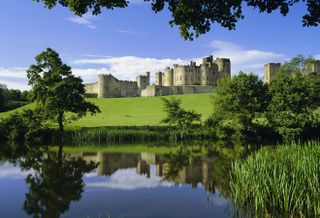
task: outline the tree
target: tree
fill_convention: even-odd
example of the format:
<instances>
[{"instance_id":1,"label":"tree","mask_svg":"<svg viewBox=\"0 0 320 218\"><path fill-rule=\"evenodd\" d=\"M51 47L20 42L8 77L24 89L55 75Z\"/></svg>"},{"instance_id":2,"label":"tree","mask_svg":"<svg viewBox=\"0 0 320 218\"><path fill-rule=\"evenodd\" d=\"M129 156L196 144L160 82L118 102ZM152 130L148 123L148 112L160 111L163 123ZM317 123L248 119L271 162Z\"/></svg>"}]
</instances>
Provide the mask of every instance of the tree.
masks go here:
<instances>
[{"instance_id":1,"label":"tree","mask_svg":"<svg viewBox=\"0 0 320 218\"><path fill-rule=\"evenodd\" d=\"M307 10L307 13L302 17L303 26L318 26L320 23L320 0L286 0L268 1L246 0L178 0L144 0L147 2L151 2L152 10L157 13L163 10L166 6L171 13L172 19L169 23L171 26L178 25L182 38L192 40L194 36L198 37L199 35L207 33L210 29L212 24L217 23L226 28L230 29L235 29L238 21L244 18L242 11L243 7L250 7L265 13L271 13L277 10L285 17L289 12L290 7L300 3L303 3ZM43 2L46 8L52 8L59 4L70 9L74 14L81 16L90 11L94 15L99 15L103 9L126 8L130 1L124 0L107 0L109 1L93 0L88 1L80 0L32 0L38 2Z\"/></svg>"},{"instance_id":2,"label":"tree","mask_svg":"<svg viewBox=\"0 0 320 218\"><path fill-rule=\"evenodd\" d=\"M201 122L201 115L192 110L188 111L185 110L181 108L181 102L179 99L173 98L170 100L165 98L161 98L164 103L164 111L166 112L167 116L161 121L170 125L174 125L182 129L186 129L190 128L196 124L200 124Z\"/></svg>"},{"instance_id":3,"label":"tree","mask_svg":"<svg viewBox=\"0 0 320 218\"><path fill-rule=\"evenodd\" d=\"M1 84L0 85L0 110L1 112L1 108L4 107L7 102L7 87L5 85Z\"/></svg>"},{"instance_id":4,"label":"tree","mask_svg":"<svg viewBox=\"0 0 320 218\"><path fill-rule=\"evenodd\" d=\"M304 64L312 61L312 58L305 58L302 56L298 56L285 64L279 71L276 77L270 84L269 92L272 97L268 109L268 117L274 129L281 135L284 140L289 141L298 139L302 137L304 133L308 132L314 128L320 126L320 116L317 110L320 105L320 80L319 76L303 76Z\"/></svg>"},{"instance_id":5,"label":"tree","mask_svg":"<svg viewBox=\"0 0 320 218\"><path fill-rule=\"evenodd\" d=\"M31 65L27 71L27 75L29 80L29 84L32 88L31 93L31 98L37 102L37 106L43 110L44 116L57 122L58 122L60 131L64 130L65 113L69 112L76 116L72 118L77 119L83 116L88 112L92 114L100 112L99 108L93 104L84 100L85 88L82 79L73 75L70 67L63 63L60 58L58 53L49 48L47 50L39 54L35 59L37 63L36 65Z\"/></svg>"},{"instance_id":6,"label":"tree","mask_svg":"<svg viewBox=\"0 0 320 218\"><path fill-rule=\"evenodd\" d=\"M280 69L278 71L281 73L291 75L303 73L307 70L309 65L315 62L315 60L312 56L306 57L305 57L302 55L298 55L289 61L288 61L281 65Z\"/></svg>"},{"instance_id":7,"label":"tree","mask_svg":"<svg viewBox=\"0 0 320 218\"><path fill-rule=\"evenodd\" d=\"M207 124L215 127L217 131L217 135L221 138L240 137L255 136L257 133L259 128L264 126L263 114L265 111L269 102L268 88L255 74L245 74L241 71L238 75L231 78L227 78L219 81L215 98L213 98L214 108L214 112L211 118L207 122Z\"/></svg>"}]
</instances>

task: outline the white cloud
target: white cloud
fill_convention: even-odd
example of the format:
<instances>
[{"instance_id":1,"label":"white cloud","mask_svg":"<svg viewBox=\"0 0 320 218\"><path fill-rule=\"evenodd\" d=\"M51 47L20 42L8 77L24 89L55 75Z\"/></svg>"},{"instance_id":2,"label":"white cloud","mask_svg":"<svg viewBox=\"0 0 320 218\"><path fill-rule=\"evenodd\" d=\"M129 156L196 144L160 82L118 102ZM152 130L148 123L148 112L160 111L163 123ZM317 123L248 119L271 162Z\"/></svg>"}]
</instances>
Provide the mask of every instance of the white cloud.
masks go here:
<instances>
[{"instance_id":1,"label":"white cloud","mask_svg":"<svg viewBox=\"0 0 320 218\"><path fill-rule=\"evenodd\" d=\"M256 49L246 49L242 47L231 42L219 41L220 40L215 40L210 43L210 47L213 49L213 53L215 57L223 57L230 58L232 66L232 73L236 75L239 71L243 71L246 73L252 72L262 76L263 72L263 68L264 64L272 62L282 62L287 60L288 58L283 54L276 53L268 51L264 51Z\"/></svg>"},{"instance_id":2,"label":"white cloud","mask_svg":"<svg viewBox=\"0 0 320 218\"><path fill-rule=\"evenodd\" d=\"M29 88L27 80L26 68L17 68L19 67L13 68L1 68L0 66L0 83L5 84L6 84L9 89L16 89L25 90L29 90Z\"/></svg>"},{"instance_id":3,"label":"white cloud","mask_svg":"<svg viewBox=\"0 0 320 218\"><path fill-rule=\"evenodd\" d=\"M88 28L95 29L96 27L97 26L93 25L92 20L96 18L96 17L93 16L88 14L86 14L81 17L78 16L70 17L67 19L73 23L81 25L84 25L88 27Z\"/></svg>"},{"instance_id":4,"label":"white cloud","mask_svg":"<svg viewBox=\"0 0 320 218\"><path fill-rule=\"evenodd\" d=\"M315 54L314 58L320 60L320 54L316 55Z\"/></svg>"},{"instance_id":5,"label":"white cloud","mask_svg":"<svg viewBox=\"0 0 320 218\"><path fill-rule=\"evenodd\" d=\"M176 59L165 59L145 58L133 56L125 56L121 57L109 57L103 58L79 59L71 62L76 65L84 65L88 64L93 65L105 65L103 72L111 73L112 74L120 79L132 80L138 75L147 71L150 71L153 76L156 71L163 71L167 66L172 67L173 64L187 64L190 60ZM240 71L243 71L247 73L252 72L262 76L264 64L272 62L282 62L288 59L284 54L277 53L255 49L246 49L240 46L230 42L215 40L210 43L210 46L215 57L223 57L231 59L232 69L232 74L236 74ZM203 57L196 57L191 60L195 60L199 65L201 62Z\"/></svg>"},{"instance_id":6,"label":"white cloud","mask_svg":"<svg viewBox=\"0 0 320 218\"><path fill-rule=\"evenodd\" d=\"M153 175L149 178L148 179L146 175L141 175L137 174L134 168L130 169L124 169L118 170L109 177L104 181L94 182L86 182L86 186L88 187L97 188L118 189L123 190L132 190L146 188L153 188L161 186L163 187L163 186L167 187L172 186L172 184L168 182L163 182L161 177L160 177Z\"/></svg>"},{"instance_id":7,"label":"white cloud","mask_svg":"<svg viewBox=\"0 0 320 218\"><path fill-rule=\"evenodd\" d=\"M144 58L132 56L125 56L123 57L111 57L107 58L89 59L84 59L76 60L71 63L78 65L93 64L106 65L107 68L99 69L106 73L110 73L120 79L131 80L135 79L136 75L142 74L148 71L150 71L153 76L156 71L163 71L166 67L171 66L174 64L185 64L189 61L180 59L166 59Z\"/></svg>"},{"instance_id":8,"label":"white cloud","mask_svg":"<svg viewBox=\"0 0 320 218\"><path fill-rule=\"evenodd\" d=\"M119 33L127 34L132 35L148 35L149 33L145 31L138 31L124 30L118 30Z\"/></svg>"}]
</instances>

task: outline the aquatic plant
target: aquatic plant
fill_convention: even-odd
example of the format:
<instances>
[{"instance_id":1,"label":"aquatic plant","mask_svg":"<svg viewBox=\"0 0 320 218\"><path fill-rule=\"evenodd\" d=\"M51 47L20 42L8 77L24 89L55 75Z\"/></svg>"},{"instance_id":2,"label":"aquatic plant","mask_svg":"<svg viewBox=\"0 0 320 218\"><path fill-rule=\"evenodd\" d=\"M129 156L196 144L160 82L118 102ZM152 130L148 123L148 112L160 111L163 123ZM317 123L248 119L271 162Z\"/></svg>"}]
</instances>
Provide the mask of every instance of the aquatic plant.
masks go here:
<instances>
[{"instance_id":1,"label":"aquatic plant","mask_svg":"<svg viewBox=\"0 0 320 218\"><path fill-rule=\"evenodd\" d=\"M232 199L237 207L241 210L243 214L248 214L249 216L286 217L320 217L320 142L312 141L301 145L297 144L286 145L275 148L264 148L242 161L236 161L233 166L231 178Z\"/></svg>"}]
</instances>

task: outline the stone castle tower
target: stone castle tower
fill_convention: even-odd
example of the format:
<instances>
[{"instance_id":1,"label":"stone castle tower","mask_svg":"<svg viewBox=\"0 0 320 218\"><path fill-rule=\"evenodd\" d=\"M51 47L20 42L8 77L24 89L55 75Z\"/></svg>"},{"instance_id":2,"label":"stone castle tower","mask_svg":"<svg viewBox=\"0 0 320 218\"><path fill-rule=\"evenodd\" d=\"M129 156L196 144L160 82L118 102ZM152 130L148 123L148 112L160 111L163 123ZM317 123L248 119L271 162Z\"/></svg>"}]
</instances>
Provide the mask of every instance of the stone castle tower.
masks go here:
<instances>
[{"instance_id":1,"label":"stone castle tower","mask_svg":"<svg viewBox=\"0 0 320 218\"><path fill-rule=\"evenodd\" d=\"M150 72L146 72L145 75L140 75L136 77L137 84L139 89L141 89L141 90L146 88L146 87L150 85Z\"/></svg>"},{"instance_id":2,"label":"stone castle tower","mask_svg":"<svg viewBox=\"0 0 320 218\"><path fill-rule=\"evenodd\" d=\"M264 67L264 77L263 82L266 83L270 83L274 77L275 77L277 72L281 66L281 64L279 63L268 63L270 64L265 64Z\"/></svg>"}]
</instances>

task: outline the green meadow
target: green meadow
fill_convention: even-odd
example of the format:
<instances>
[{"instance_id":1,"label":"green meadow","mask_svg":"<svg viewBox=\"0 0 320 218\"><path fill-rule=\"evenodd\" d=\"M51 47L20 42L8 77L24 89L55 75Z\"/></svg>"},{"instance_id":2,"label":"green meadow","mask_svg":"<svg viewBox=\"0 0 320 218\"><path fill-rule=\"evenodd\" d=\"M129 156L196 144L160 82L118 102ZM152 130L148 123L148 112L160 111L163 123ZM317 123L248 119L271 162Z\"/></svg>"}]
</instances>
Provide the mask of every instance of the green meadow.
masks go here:
<instances>
[{"instance_id":1,"label":"green meadow","mask_svg":"<svg viewBox=\"0 0 320 218\"><path fill-rule=\"evenodd\" d=\"M88 115L81 119L70 124L69 127L88 127L111 126L148 126L146 125L154 126L163 125L161 122L165 115L163 109L163 103L160 97L139 97L135 98L116 98L94 99L89 99L87 100L94 103L101 109L101 113L92 116ZM211 115L213 108L211 101L214 94L210 93L211 94L201 94L179 95L174 96L174 97L182 100L182 107L189 110L193 110L201 114L203 120L207 118ZM0 113L0 118L6 118L12 113L21 111L24 109L35 107L32 103L23 107L8 112ZM165 98L172 98L172 96L168 96Z\"/></svg>"}]
</instances>

